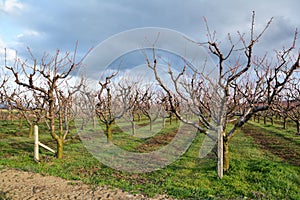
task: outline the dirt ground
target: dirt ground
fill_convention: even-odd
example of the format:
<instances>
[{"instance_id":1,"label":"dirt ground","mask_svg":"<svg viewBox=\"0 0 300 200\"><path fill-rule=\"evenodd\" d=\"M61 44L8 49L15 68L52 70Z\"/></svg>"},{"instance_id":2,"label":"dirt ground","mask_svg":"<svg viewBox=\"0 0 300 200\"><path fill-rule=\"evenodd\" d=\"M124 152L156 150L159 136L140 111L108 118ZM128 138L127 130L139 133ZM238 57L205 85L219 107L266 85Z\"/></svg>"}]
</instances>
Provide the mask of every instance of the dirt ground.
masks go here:
<instances>
[{"instance_id":1,"label":"dirt ground","mask_svg":"<svg viewBox=\"0 0 300 200\"><path fill-rule=\"evenodd\" d=\"M65 200L69 199L86 200L97 200L101 199L122 200L128 200L137 199L142 200L151 199L164 200L171 199L166 196L157 196L154 198L148 198L140 194L131 194L127 192L123 191L119 189L111 189L107 187L98 187L93 190L91 186L84 184L79 181L68 181L58 177L48 176L43 176L39 174L28 172L21 171L13 169L2 169L0 172L0 200L6 199L19 200Z\"/></svg>"}]
</instances>

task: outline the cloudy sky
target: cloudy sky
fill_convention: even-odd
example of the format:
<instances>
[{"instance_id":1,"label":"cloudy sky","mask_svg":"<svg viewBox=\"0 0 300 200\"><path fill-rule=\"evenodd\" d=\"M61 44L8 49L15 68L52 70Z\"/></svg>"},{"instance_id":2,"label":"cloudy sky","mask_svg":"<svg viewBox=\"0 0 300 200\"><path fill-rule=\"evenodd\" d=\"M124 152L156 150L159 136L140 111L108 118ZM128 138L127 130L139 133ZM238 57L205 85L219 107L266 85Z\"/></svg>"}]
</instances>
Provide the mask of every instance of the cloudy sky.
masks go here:
<instances>
[{"instance_id":1,"label":"cloudy sky","mask_svg":"<svg viewBox=\"0 0 300 200\"><path fill-rule=\"evenodd\" d=\"M235 34L237 30L245 33L249 29L252 11L256 11L256 23L257 29L261 29L270 18L274 17L273 23L261 42L266 50L271 50L275 48L280 48L285 45L292 39L295 28L300 29L300 1L296 0L273 1L269 0L229 0L225 1L217 0L107 0L27 0L0 0L0 53L3 58L3 47L7 48L9 56L13 56L13 50L17 50L19 55L26 56L26 47L30 47L35 52L49 52L59 49L66 51L71 51L74 47L76 41L79 41L79 54L82 55L90 48L96 46L111 36L120 32L135 28L150 27L159 27L171 29L178 31L199 42L205 41L205 25L203 22L203 15L207 18L210 25L211 29L216 30L219 40L223 40L228 32Z\"/></svg>"}]
</instances>

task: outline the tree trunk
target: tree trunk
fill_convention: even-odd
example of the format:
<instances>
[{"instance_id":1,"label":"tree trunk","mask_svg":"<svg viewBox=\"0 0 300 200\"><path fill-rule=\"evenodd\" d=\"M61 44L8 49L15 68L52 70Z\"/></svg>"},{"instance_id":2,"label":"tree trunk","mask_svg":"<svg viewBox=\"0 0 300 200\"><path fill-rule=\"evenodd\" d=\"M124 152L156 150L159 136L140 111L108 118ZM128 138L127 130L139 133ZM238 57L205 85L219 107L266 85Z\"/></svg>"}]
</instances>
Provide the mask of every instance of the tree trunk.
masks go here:
<instances>
[{"instance_id":1,"label":"tree trunk","mask_svg":"<svg viewBox=\"0 0 300 200\"><path fill-rule=\"evenodd\" d=\"M33 132L33 126L34 128L33 124L29 124L29 138L32 138Z\"/></svg>"},{"instance_id":2,"label":"tree trunk","mask_svg":"<svg viewBox=\"0 0 300 200\"><path fill-rule=\"evenodd\" d=\"M65 111L64 114L64 122L65 132L68 133L69 131L69 121L67 113L67 111Z\"/></svg>"},{"instance_id":3,"label":"tree trunk","mask_svg":"<svg viewBox=\"0 0 300 200\"><path fill-rule=\"evenodd\" d=\"M96 127L96 117L94 116L92 117L93 125L94 130Z\"/></svg>"},{"instance_id":4,"label":"tree trunk","mask_svg":"<svg viewBox=\"0 0 300 200\"><path fill-rule=\"evenodd\" d=\"M287 117L283 117L283 129L286 129Z\"/></svg>"},{"instance_id":5,"label":"tree trunk","mask_svg":"<svg viewBox=\"0 0 300 200\"><path fill-rule=\"evenodd\" d=\"M219 127L218 130L218 137L217 146L218 144L217 151L217 170L218 176L221 180L223 178L224 166L223 167L224 162L223 158L224 156L223 145L224 147L223 140L223 133L221 127Z\"/></svg>"},{"instance_id":6,"label":"tree trunk","mask_svg":"<svg viewBox=\"0 0 300 200\"><path fill-rule=\"evenodd\" d=\"M153 123L151 117L150 119L150 131L154 130L153 129Z\"/></svg>"},{"instance_id":7,"label":"tree trunk","mask_svg":"<svg viewBox=\"0 0 300 200\"><path fill-rule=\"evenodd\" d=\"M44 121L49 131L50 129L51 131L51 128L46 118Z\"/></svg>"},{"instance_id":8,"label":"tree trunk","mask_svg":"<svg viewBox=\"0 0 300 200\"><path fill-rule=\"evenodd\" d=\"M163 115L162 120L162 128L165 128L165 117Z\"/></svg>"},{"instance_id":9,"label":"tree trunk","mask_svg":"<svg viewBox=\"0 0 300 200\"><path fill-rule=\"evenodd\" d=\"M141 116L138 112L137 116L138 114L138 122L142 121L141 120Z\"/></svg>"},{"instance_id":10,"label":"tree trunk","mask_svg":"<svg viewBox=\"0 0 300 200\"><path fill-rule=\"evenodd\" d=\"M132 132L133 137L134 136L136 132L134 119L132 119L131 124Z\"/></svg>"},{"instance_id":11,"label":"tree trunk","mask_svg":"<svg viewBox=\"0 0 300 200\"><path fill-rule=\"evenodd\" d=\"M299 120L297 121L296 122L297 133L295 134L300 135L300 121Z\"/></svg>"},{"instance_id":12,"label":"tree trunk","mask_svg":"<svg viewBox=\"0 0 300 200\"><path fill-rule=\"evenodd\" d=\"M229 143L226 139L226 141L223 141L223 145L224 145L223 149L224 153L223 160L224 158L224 167L223 165L224 169L224 172L227 172L229 169Z\"/></svg>"},{"instance_id":13,"label":"tree trunk","mask_svg":"<svg viewBox=\"0 0 300 200\"><path fill-rule=\"evenodd\" d=\"M56 138L57 146L57 153L56 157L59 159L62 159L63 157L63 147L64 141L63 143L63 138L58 138L57 140Z\"/></svg>"},{"instance_id":14,"label":"tree trunk","mask_svg":"<svg viewBox=\"0 0 300 200\"><path fill-rule=\"evenodd\" d=\"M153 129L153 124L152 120L150 116L147 116L149 120L150 131L154 130Z\"/></svg>"},{"instance_id":15,"label":"tree trunk","mask_svg":"<svg viewBox=\"0 0 300 200\"><path fill-rule=\"evenodd\" d=\"M23 119L24 118L20 117L19 126L20 129L22 129L23 125Z\"/></svg>"},{"instance_id":16,"label":"tree trunk","mask_svg":"<svg viewBox=\"0 0 300 200\"><path fill-rule=\"evenodd\" d=\"M271 124L274 125L274 122L273 117L270 117Z\"/></svg>"},{"instance_id":17,"label":"tree trunk","mask_svg":"<svg viewBox=\"0 0 300 200\"><path fill-rule=\"evenodd\" d=\"M10 121L13 122L13 110L10 110Z\"/></svg>"},{"instance_id":18,"label":"tree trunk","mask_svg":"<svg viewBox=\"0 0 300 200\"><path fill-rule=\"evenodd\" d=\"M111 128L112 124L111 123L107 123L109 124L106 124L106 130L107 142L108 144L112 143L112 132Z\"/></svg>"},{"instance_id":19,"label":"tree trunk","mask_svg":"<svg viewBox=\"0 0 300 200\"><path fill-rule=\"evenodd\" d=\"M264 115L263 120L263 122L266 126L266 117Z\"/></svg>"}]
</instances>

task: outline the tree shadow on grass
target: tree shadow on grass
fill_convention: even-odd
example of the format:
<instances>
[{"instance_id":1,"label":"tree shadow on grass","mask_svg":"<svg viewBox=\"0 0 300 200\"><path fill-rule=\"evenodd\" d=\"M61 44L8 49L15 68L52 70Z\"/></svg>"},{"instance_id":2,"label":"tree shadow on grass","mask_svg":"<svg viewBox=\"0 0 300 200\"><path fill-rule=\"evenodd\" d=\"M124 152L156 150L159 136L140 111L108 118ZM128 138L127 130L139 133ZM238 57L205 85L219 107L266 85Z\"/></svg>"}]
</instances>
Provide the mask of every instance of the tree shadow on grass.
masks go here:
<instances>
[{"instance_id":1,"label":"tree shadow on grass","mask_svg":"<svg viewBox=\"0 0 300 200\"><path fill-rule=\"evenodd\" d=\"M29 153L33 152L34 147L33 142L24 141L20 141L18 142L13 142L9 144L7 144L11 147L9 148L4 149L4 152L5 150L8 154L17 155L15 154L20 154L25 153L23 152Z\"/></svg>"},{"instance_id":2,"label":"tree shadow on grass","mask_svg":"<svg viewBox=\"0 0 300 200\"><path fill-rule=\"evenodd\" d=\"M265 130L255 127L248 125L246 125L243 129L242 127L243 132L247 135L253 138L256 144L259 144L261 148L270 152L273 154L278 156L288 163L296 166L300 166L300 155L299 146L298 146L291 142L291 141L272 133L266 132Z\"/></svg>"}]
</instances>

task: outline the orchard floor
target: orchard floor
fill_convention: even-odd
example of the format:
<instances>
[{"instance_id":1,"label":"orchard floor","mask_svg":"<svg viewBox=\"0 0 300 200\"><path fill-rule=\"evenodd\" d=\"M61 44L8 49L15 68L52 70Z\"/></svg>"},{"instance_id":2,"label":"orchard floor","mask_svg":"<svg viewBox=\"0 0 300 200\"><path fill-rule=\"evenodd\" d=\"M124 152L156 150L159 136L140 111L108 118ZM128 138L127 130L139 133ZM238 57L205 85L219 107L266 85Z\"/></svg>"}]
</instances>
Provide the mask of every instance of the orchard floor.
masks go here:
<instances>
[{"instance_id":1,"label":"orchard floor","mask_svg":"<svg viewBox=\"0 0 300 200\"><path fill-rule=\"evenodd\" d=\"M76 199L80 200L105 199L120 200L145 199L143 200L150 199L164 200L171 199L166 196L158 196L154 198L148 198L140 194L132 194L123 191L119 189L111 189L107 187L98 187L94 188L79 181L68 181L58 177L48 176L43 176L39 174L30 172L26 172L13 169L2 169L0 172L0 200L10 199L15 200L58 200Z\"/></svg>"},{"instance_id":2,"label":"orchard floor","mask_svg":"<svg viewBox=\"0 0 300 200\"><path fill-rule=\"evenodd\" d=\"M288 163L296 166L300 166L300 147L298 143L297 144L295 140L291 140L290 138L285 138L281 136L276 135L276 133L271 131L265 130L261 128L257 128L256 126L252 126L248 124L246 124L242 129L245 134L245 135L249 136L253 138L256 144L259 144L261 148L268 151L284 160L284 161ZM295 137L300 137L299 135Z\"/></svg>"}]
</instances>

